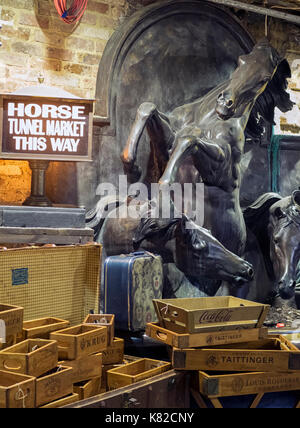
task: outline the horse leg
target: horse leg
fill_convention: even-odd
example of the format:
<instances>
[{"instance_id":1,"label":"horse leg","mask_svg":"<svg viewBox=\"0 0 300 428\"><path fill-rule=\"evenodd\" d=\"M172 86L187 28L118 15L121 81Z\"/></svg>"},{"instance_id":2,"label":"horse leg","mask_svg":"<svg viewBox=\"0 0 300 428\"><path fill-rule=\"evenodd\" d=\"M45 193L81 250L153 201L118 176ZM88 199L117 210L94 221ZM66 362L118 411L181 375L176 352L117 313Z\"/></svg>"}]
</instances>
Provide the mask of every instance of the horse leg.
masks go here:
<instances>
[{"instance_id":1,"label":"horse leg","mask_svg":"<svg viewBox=\"0 0 300 428\"><path fill-rule=\"evenodd\" d=\"M209 168L216 167L225 160L225 155L221 147L216 144L208 142L198 137L192 136L186 136L179 139L162 176L159 181L160 185L174 183L176 180L177 172L183 161L187 156L191 155L194 159L195 166L201 175L203 173L201 165L205 165L205 169ZM203 161L201 161L201 156L202 154Z\"/></svg>"},{"instance_id":2,"label":"horse leg","mask_svg":"<svg viewBox=\"0 0 300 428\"><path fill-rule=\"evenodd\" d=\"M139 142L146 126L154 151L153 155L156 158L153 163L160 162L161 159L166 159L165 164L167 161L169 151L175 138L174 132L172 130L167 117L163 113L159 112L155 104L147 102L140 105L137 112L134 123L132 127L124 149L121 155L121 159L123 163L125 172L136 179L140 179L141 172L140 168L135 164Z\"/></svg>"}]
</instances>

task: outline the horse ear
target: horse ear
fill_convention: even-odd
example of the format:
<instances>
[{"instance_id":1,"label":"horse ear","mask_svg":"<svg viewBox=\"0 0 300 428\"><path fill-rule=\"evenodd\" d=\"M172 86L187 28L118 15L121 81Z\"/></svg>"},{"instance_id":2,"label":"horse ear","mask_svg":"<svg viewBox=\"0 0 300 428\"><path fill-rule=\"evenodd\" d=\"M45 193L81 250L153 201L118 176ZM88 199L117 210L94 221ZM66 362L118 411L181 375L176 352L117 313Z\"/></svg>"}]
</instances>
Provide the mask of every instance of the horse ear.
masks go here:
<instances>
[{"instance_id":1,"label":"horse ear","mask_svg":"<svg viewBox=\"0 0 300 428\"><path fill-rule=\"evenodd\" d=\"M281 207L278 207L274 210L274 214L278 220L286 217L286 215L283 211Z\"/></svg>"},{"instance_id":2,"label":"horse ear","mask_svg":"<svg viewBox=\"0 0 300 428\"><path fill-rule=\"evenodd\" d=\"M292 200L293 204L297 207L296 208L300 210L300 190L297 190L293 192L292 196Z\"/></svg>"},{"instance_id":3,"label":"horse ear","mask_svg":"<svg viewBox=\"0 0 300 428\"><path fill-rule=\"evenodd\" d=\"M197 251L201 251L207 248L207 242L203 240L198 240L197 242L193 243L193 248Z\"/></svg>"}]
</instances>

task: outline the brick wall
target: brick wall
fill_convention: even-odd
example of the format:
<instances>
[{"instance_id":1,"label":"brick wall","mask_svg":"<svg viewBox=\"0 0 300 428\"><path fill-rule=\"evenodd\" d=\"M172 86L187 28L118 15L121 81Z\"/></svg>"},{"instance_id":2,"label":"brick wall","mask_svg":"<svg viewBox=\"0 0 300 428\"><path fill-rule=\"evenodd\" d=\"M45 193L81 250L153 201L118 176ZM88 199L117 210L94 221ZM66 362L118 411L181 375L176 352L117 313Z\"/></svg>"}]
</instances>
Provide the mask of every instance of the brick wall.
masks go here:
<instances>
[{"instance_id":1,"label":"brick wall","mask_svg":"<svg viewBox=\"0 0 300 428\"><path fill-rule=\"evenodd\" d=\"M124 0L89 0L86 12L78 24L70 25L63 22L59 17L52 0L0 0L0 22L2 26L0 33L0 39L2 43L0 50L0 92L6 93L14 91L19 88L38 84L38 77L41 72L46 85L59 87L81 97L93 98L95 94L97 72L100 59L106 44L108 40L124 16L130 13L130 5ZM1 160L0 165L0 203L22 203L30 193L30 171L27 162L7 161Z\"/></svg>"}]
</instances>

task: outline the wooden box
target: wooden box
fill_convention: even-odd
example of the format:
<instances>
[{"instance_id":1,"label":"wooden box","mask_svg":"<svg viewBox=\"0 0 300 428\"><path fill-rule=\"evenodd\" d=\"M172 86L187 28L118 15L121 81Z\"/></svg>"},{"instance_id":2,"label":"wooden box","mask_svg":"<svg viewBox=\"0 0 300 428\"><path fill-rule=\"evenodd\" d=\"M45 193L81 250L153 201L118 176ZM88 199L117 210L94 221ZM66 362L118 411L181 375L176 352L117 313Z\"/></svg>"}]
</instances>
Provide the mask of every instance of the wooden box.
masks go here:
<instances>
[{"instance_id":1,"label":"wooden box","mask_svg":"<svg viewBox=\"0 0 300 428\"><path fill-rule=\"evenodd\" d=\"M91 354L75 360L71 360L59 361L58 365L59 364L63 366L72 367L73 370L72 375L72 383L76 383L89 380L95 377L102 377L102 364L103 356L102 352L97 354Z\"/></svg>"},{"instance_id":2,"label":"wooden box","mask_svg":"<svg viewBox=\"0 0 300 428\"><path fill-rule=\"evenodd\" d=\"M6 336L6 341L7 342L3 343L0 342L0 351L5 349L9 347L18 343L18 335L9 335L11 336Z\"/></svg>"},{"instance_id":3,"label":"wooden box","mask_svg":"<svg viewBox=\"0 0 300 428\"><path fill-rule=\"evenodd\" d=\"M117 367L107 371L107 378L108 388L111 390L123 387L124 386L129 385L159 374L171 369L171 364L167 362L145 358L143 358L134 362Z\"/></svg>"},{"instance_id":4,"label":"wooden box","mask_svg":"<svg viewBox=\"0 0 300 428\"><path fill-rule=\"evenodd\" d=\"M179 334L161 327L156 323L148 323L146 326L146 335L158 341L170 346L183 349L186 348L211 346L224 344L237 343L267 338L268 334L268 328L252 329L241 329L216 332L211 332L188 334Z\"/></svg>"},{"instance_id":5,"label":"wooden box","mask_svg":"<svg viewBox=\"0 0 300 428\"><path fill-rule=\"evenodd\" d=\"M50 334L51 340L56 340L58 344L58 354L60 359L74 360L90 354L97 353L107 348L107 328L81 324L79 325L55 332Z\"/></svg>"},{"instance_id":6,"label":"wooden box","mask_svg":"<svg viewBox=\"0 0 300 428\"><path fill-rule=\"evenodd\" d=\"M0 370L5 370L37 377L45 373L55 367L58 361L58 351L57 344L54 340L34 339L29 339L24 341L5 349L5 350L0 351Z\"/></svg>"},{"instance_id":7,"label":"wooden box","mask_svg":"<svg viewBox=\"0 0 300 428\"><path fill-rule=\"evenodd\" d=\"M0 320L3 320L5 324L6 332L6 336L10 336L15 335L22 332L23 320L24 310L22 307L14 306L6 304L0 304Z\"/></svg>"},{"instance_id":8,"label":"wooden box","mask_svg":"<svg viewBox=\"0 0 300 428\"><path fill-rule=\"evenodd\" d=\"M284 391L300 390L300 372L261 372L212 374L205 372L199 371L199 391L207 397L211 398L253 394Z\"/></svg>"},{"instance_id":9,"label":"wooden box","mask_svg":"<svg viewBox=\"0 0 300 428\"><path fill-rule=\"evenodd\" d=\"M74 393L67 396L54 401L42 406L39 407L42 408L59 408L63 406L72 404L79 401L79 395L75 393Z\"/></svg>"},{"instance_id":10,"label":"wooden box","mask_svg":"<svg viewBox=\"0 0 300 428\"><path fill-rule=\"evenodd\" d=\"M90 380L83 382L77 383L73 385L73 391L79 395L79 400L83 400L94 396L100 394L101 390L101 377L97 377Z\"/></svg>"},{"instance_id":11,"label":"wooden box","mask_svg":"<svg viewBox=\"0 0 300 428\"><path fill-rule=\"evenodd\" d=\"M102 351L103 359L103 364L115 364L122 363L124 356L124 339L118 338L114 338L113 341L112 345L108 346L107 349L106 349Z\"/></svg>"},{"instance_id":12,"label":"wooden box","mask_svg":"<svg viewBox=\"0 0 300 428\"><path fill-rule=\"evenodd\" d=\"M23 332L22 336L24 340L32 338L36 338L49 339L50 333L56 331L67 328L70 324L69 321L53 317L44 317L46 318L41 318L33 320L23 322Z\"/></svg>"},{"instance_id":13,"label":"wooden box","mask_svg":"<svg viewBox=\"0 0 300 428\"><path fill-rule=\"evenodd\" d=\"M90 314L84 319L83 324L94 325L103 326L107 327L107 340L108 346L112 345L115 334L115 315L113 314Z\"/></svg>"},{"instance_id":14,"label":"wooden box","mask_svg":"<svg viewBox=\"0 0 300 428\"><path fill-rule=\"evenodd\" d=\"M29 376L21 374L14 373L6 371L0 371L0 408L35 408L35 390L36 386L34 377Z\"/></svg>"},{"instance_id":15,"label":"wooden box","mask_svg":"<svg viewBox=\"0 0 300 428\"><path fill-rule=\"evenodd\" d=\"M265 305L229 296L222 297L185 298L171 299L154 299L153 302L159 321L159 325L167 329L180 334L190 333L190 334L216 331L220 331L247 328L261 328L269 309L269 305Z\"/></svg>"},{"instance_id":16,"label":"wooden box","mask_svg":"<svg viewBox=\"0 0 300 428\"><path fill-rule=\"evenodd\" d=\"M224 345L208 348L195 348L183 349L173 348L172 358L172 362L174 369L186 370L217 371L230 371L234 372L239 371L256 371L276 372L295 371L300 370L300 351L291 343L282 336L274 337L257 341L250 342L231 345Z\"/></svg>"},{"instance_id":17,"label":"wooden box","mask_svg":"<svg viewBox=\"0 0 300 428\"><path fill-rule=\"evenodd\" d=\"M36 379L36 407L39 407L45 404L49 403L73 393L72 372L72 368L59 365L58 364L55 368L48 372L44 375Z\"/></svg>"}]
</instances>

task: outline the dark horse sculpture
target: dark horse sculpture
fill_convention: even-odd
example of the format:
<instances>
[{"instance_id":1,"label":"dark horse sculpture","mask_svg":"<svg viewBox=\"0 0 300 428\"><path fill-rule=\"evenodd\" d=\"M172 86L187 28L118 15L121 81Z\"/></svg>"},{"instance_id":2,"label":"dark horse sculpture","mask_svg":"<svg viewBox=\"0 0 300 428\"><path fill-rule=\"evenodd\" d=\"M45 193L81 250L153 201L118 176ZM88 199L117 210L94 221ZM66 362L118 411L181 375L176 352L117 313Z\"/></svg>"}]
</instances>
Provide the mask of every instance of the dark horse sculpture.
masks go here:
<instances>
[{"instance_id":1,"label":"dark horse sculpture","mask_svg":"<svg viewBox=\"0 0 300 428\"><path fill-rule=\"evenodd\" d=\"M284 112L291 109L293 105L286 90L287 78L291 76L290 68L286 60L280 57L266 39L255 46L252 52L239 58L238 66L230 78L201 98L177 108L168 115L160 112L153 103L144 103L139 108L127 142L121 157L123 162L125 171L132 180L138 179L140 172L136 162L138 144L145 127L150 137L151 151L148 170L145 180L146 183L158 182L162 184L203 182L205 186L205 217L203 226L211 232L225 247L239 256L243 255L246 241L246 229L240 203L240 185L241 181L240 166L241 158L244 150L245 132L247 124L252 133L256 133L255 126L259 127L259 119L262 115L266 121L273 123L275 106Z\"/></svg>"},{"instance_id":2,"label":"dark horse sculpture","mask_svg":"<svg viewBox=\"0 0 300 428\"><path fill-rule=\"evenodd\" d=\"M249 237L246 249L247 254L246 257L255 261L255 265L258 266L258 260L260 256L263 260L267 275L267 280L260 274L258 278L255 278L255 283L245 287L243 297L251 297L256 300L263 301L271 300L279 295L283 299L290 299L294 297L294 292L297 281L297 268L300 257L300 192L298 189L289 197L284 198L277 194L273 193L268 193L262 196L254 203L249 207L244 210L244 216L247 227L249 231ZM257 240L253 240L253 235Z\"/></svg>"},{"instance_id":3,"label":"dark horse sculpture","mask_svg":"<svg viewBox=\"0 0 300 428\"><path fill-rule=\"evenodd\" d=\"M254 274L252 265L229 251L205 229L197 225L184 215L166 219L152 218L150 215L148 200L144 204L138 203L138 210L134 204L130 208L135 210L134 215L128 215L128 203L121 203L119 207L111 205L111 209L106 210L105 203L102 204L103 212L108 212L107 216L97 223L95 240L103 244L107 256L129 253L142 250L161 255L164 264L174 263L179 270L184 273L192 283L196 281L200 289L202 277L218 281L212 296L218 290L222 281L226 281L234 287L239 287L252 280ZM201 290L208 295L207 290Z\"/></svg>"}]
</instances>

